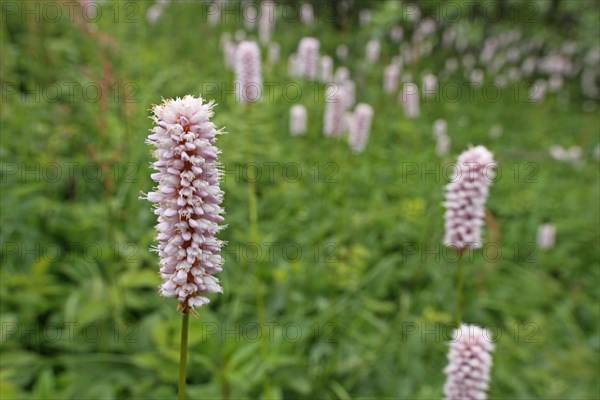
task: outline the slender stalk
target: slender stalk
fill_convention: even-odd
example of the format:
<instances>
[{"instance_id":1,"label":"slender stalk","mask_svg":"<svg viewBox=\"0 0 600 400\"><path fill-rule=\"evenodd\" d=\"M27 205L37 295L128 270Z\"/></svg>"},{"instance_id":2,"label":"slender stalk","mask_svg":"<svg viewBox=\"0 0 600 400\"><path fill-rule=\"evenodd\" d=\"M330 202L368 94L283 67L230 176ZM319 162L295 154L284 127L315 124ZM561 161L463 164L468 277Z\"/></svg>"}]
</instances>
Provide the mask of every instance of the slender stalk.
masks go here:
<instances>
[{"instance_id":1,"label":"slender stalk","mask_svg":"<svg viewBox=\"0 0 600 400\"><path fill-rule=\"evenodd\" d=\"M185 400L185 388L186 374L187 352L188 337L189 317L189 313L185 310L182 317L181 339L180 344L180 367L179 371L178 394L178 400Z\"/></svg>"},{"instance_id":2,"label":"slender stalk","mask_svg":"<svg viewBox=\"0 0 600 400\"><path fill-rule=\"evenodd\" d=\"M250 237L250 241L259 246L258 211L258 204L256 186L257 176L255 172L254 141L254 131L257 125L250 110L250 103L245 106L245 112L251 114L248 116L249 126L248 157L250 161L248 172L248 197ZM261 279L258 274L258 269L255 265L256 293L257 291L256 303L258 323L261 332L260 341L260 351L263 362L266 362L268 355L268 348L267 337L263 334L265 325L265 307L264 288ZM267 370L264 383L264 395L268 396L270 392L270 371Z\"/></svg>"},{"instance_id":3,"label":"slender stalk","mask_svg":"<svg viewBox=\"0 0 600 400\"><path fill-rule=\"evenodd\" d=\"M252 241L256 241L258 238L258 215L257 206L256 183L256 176L253 169L255 166L253 161L251 164L253 166L248 168L248 175L249 209L250 235Z\"/></svg>"},{"instance_id":4,"label":"slender stalk","mask_svg":"<svg viewBox=\"0 0 600 400\"><path fill-rule=\"evenodd\" d=\"M221 377L221 396L223 400L228 400L230 397L230 389L228 381L225 375L225 372L222 372Z\"/></svg>"},{"instance_id":5,"label":"slender stalk","mask_svg":"<svg viewBox=\"0 0 600 400\"><path fill-rule=\"evenodd\" d=\"M258 214L257 205L256 182L257 178L255 168L258 168L254 161L254 133L255 125L252 113L250 111L250 103L245 106L246 116L249 122L248 143L248 154L249 164L247 169L248 189L249 225L250 223L250 238L253 242L258 240Z\"/></svg>"},{"instance_id":6,"label":"slender stalk","mask_svg":"<svg viewBox=\"0 0 600 400\"><path fill-rule=\"evenodd\" d=\"M456 295L455 321L459 326L462 321L463 299L463 288L464 284L463 271L463 263L461 262L462 258L462 251L460 250L456 253L458 254L457 267Z\"/></svg>"}]
</instances>

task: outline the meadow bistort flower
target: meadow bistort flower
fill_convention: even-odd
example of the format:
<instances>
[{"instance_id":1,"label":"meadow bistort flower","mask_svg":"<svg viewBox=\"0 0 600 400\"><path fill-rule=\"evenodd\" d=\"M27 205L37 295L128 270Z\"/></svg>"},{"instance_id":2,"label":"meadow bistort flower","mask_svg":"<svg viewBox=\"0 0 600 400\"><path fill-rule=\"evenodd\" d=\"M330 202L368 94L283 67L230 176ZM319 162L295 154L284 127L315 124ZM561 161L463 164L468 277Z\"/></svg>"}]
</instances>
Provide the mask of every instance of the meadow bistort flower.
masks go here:
<instances>
[{"instance_id":1,"label":"meadow bistort flower","mask_svg":"<svg viewBox=\"0 0 600 400\"><path fill-rule=\"evenodd\" d=\"M417 118L420 114L419 94L419 90L417 85L413 83L407 82L404 86L402 91L399 96L400 103L401 103L404 109L404 113L406 118L411 119Z\"/></svg>"},{"instance_id":2,"label":"meadow bistort flower","mask_svg":"<svg viewBox=\"0 0 600 400\"><path fill-rule=\"evenodd\" d=\"M433 134L436 141L436 154L441 157L446 155L448 153L450 145L450 139L447 133L447 122L442 119L438 119L434 121L433 128Z\"/></svg>"},{"instance_id":3,"label":"meadow bistort flower","mask_svg":"<svg viewBox=\"0 0 600 400\"><path fill-rule=\"evenodd\" d=\"M225 39L223 42L222 47L224 55L225 65L227 69L231 70L235 68L235 63L236 51L237 45L230 39Z\"/></svg>"},{"instance_id":4,"label":"meadow bistort flower","mask_svg":"<svg viewBox=\"0 0 600 400\"><path fill-rule=\"evenodd\" d=\"M444 371L447 377L444 387L445 400L485 400L490 378L490 373L492 365L492 358L490 353L495 349L489 332L477 326L462 324L454 333L448 356L448 365Z\"/></svg>"},{"instance_id":5,"label":"meadow bistort flower","mask_svg":"<svg viewBox=\"0 0 600 400\"><path fill-rule=\"evenodd\" d=\"M148 8L146 15L146 19L150 24L154 24L158 21L161 16L164 8L158 5L153 5Z\"/></svg>"},{"instance_id":6,"label":"meadow bistort flower","mask_svg":"<svg viewBox=\"0 0 600 400\"><path fill-rule=\"evenodd\" d=\"M334 82L338 84L342 84L346 81L350 79L350 72L347 67L338 67L335 71L334 78Z\"/></svg>"},{"instance_id":7,"label":"meadow bistort flower","mask_svg":"<svg viewBox=\"0 0 600 400\"><path fill-rule=\"evenodd\" d=\"M323 134L326 136L338 137L342 135L345 125L345 112L346 108L344 90L342 86L330 85L326 87L325 102L324 123Z\"/></svg>"},{"instance_id":8,"label":"meadow bistort flower","mask_svg":"<svg viewBox=\"0 0 600 400\"><path fill-rule=\"evenodd\" d=\"M528 99L532 102L538 103L544 101L547 89L547 82L542 79L537 79L533 84L531 88L528 93Z\"/></svg>"},{"instance_id":9,"label":"meadow bistort flower","mask_svg":"<svg viewBox=\"0 0 600 400\"><path fill-rule=\"evenodd\" d=\"M440 157L446 156L450 148L451 140L448 135L444 134L445 135L440 135L436 137L436 154Z\"/></svg>"},{"instance_id":10,"label":"meadow bistort flower","mask_svg":"<svg viewBox=\"0 0 600 400\"><path fill-rule=\"evenodd\" d=\"M475 86L479 86L483 85L485 76L483 71L480 69L475 69L470 72L469 77L470 84Z\"/></svg>"},{"instance_id":11,"label":"meadow bistort flower","mask_svg":"<svg viewBox=\"0 0 600 400\"><path fill-rule=\"evenodd\" d=\"M303 3L300 10L300 14L301 20L304 25L313 25L315 21L314 12L312 5L309 3Z\"/></svg>"},{"instance_id":12,"label":"meadow bistort flower","mask_svg":"<svg viewBox=\"0 0 600 400\"><path fill-rule=\"evenodd\" d=\"M385 68L384 73L384 83L383 87L386 94L390 94L394 93L397 89L398 84L398 80L401 70L400 66L397 64L390 64Z\"/></svg>"},{"instance_id":13,"label":"meadow bistort flower","mask_svg":"<svg viewBox=\"0 0 600 400\"><path fill-rule=\"evenodd\" d=\"M237 99L245 104L259 101L262 94L262 79L261 70L260 51L257 43L250 41L242 41L237 47L235 57L235 80Z\"/></svg>"},{"instance_id":14,"label":"meadow bistort flower","mask_svg":"<svg viewBox=\"0 0 600 400\"><path fill-rule=\"evenodd\" d=\"M319 78L322 83L328 83L333 81L333 61L331 57L325 55L320 58L319 65Z\"/></svg>"},{"instance_id":15,"label":"meadow bistort flower","mask_svg":"<svg viewBox=\"0 0 600 400\"><path fill-rule=\"evenodd\" d=\"M317 39L310 37L304 37L299 44L297 54L298 58L297 59L299 67L299 73L304 79L313 80L317 77L317 66L319 58L319 50L320 44Z\"/></svg>"},{"instance_id":16,"label":"meadow bistort flower","mask_svg":"<svg viewBox=\"0 0 600 400\"><path fill-rule=\"evenodd\" d=\"M160 261L160 276L164 280L158 291L162 296L176 298L179 302L178 311L188 311L208 303L205 294L222 292L219 282L213 275L221 271L222 260L220 253L222 242L215 236L223 227L218 224L223 221L221 204L223 196L219 182L221 172L218 168L217 159L219 151L215 145L216 135L220 133L210 119L213 114L214 103L188 95L182 98L171 99L153 107L155 125L146 142L156 147L154 154L157 160L152 164L156 172L150 176L159 185L154 191L147 194L146 199L155 204L155 213L158 217L157 232L157 249Z\"/></svg>"},{"instance_id":17,"label":"meadow bistort flower","mask_svg":"<svg viewBox=\"0 0 600 400\"><path fill-rule=\"evenodd\" d=\"M349 52L348 46L345 44L341 44L336 47L336 56L341 60L345 60L348 58Z\"/></svg>"},{"instance_id":18,"label":"meadow bistort flower","mask_svg":"<svg viewBox=\"0 0 600 400\"><path fill-rule=\"evenodd\" d=\"M398 25L391 27L389 34L390 37L395 44L400 43L404 35L404 32L402 27Z\"/></svg>"},{"instance_id":19,"label":"meadow bistort flower","mask_svg":"<svg viewBox=\"0 0 600 400\"><path fill-rule=\"evenodd\" d=\"M349 134L348 139L351 150L355 153L359 153L365 150L371 126L373 115L373 108L369 105L365 103L359 103L356 107L349 122L348 130Z\"/></svg>"},{"instance_id":20,"label":"meadow bistort flower","mask_svg":"<svg viewBox=\"0 0 600 400\"><path fill-rule=\"evenodd\" d=\"M259 39L262 44L266 44L270 42L272 31L273 33L275 22L275 3L271 1L263 1L261 4L261 11L259 19Z\"/></svg>"},{"instance_id":21,"label":"meadow bistort flower","mask_svg":"<svg viewBox=\"0 0 600 400\"><path fill-rule=\"evenodd\" d=\"M367 43L365 53L366 59L369 63L373 64L377 62L378 62L380 55L381 45L379 41L375 39L374 39L372 40L371 40Z\"/></svg>"},{"instance_id":22,"label":"meadow bistort flower","mask_svg":"<svg viewBox=\"0 0 600 400\"><path fill-rule=\"evenodd\" d=\"M553 224L546 223L542 224L538 227L537 236L537 243L540 249L547 250L553 248L555 244L555 239L556 229Z\"/></svg>"},{"instance_id":23,"label":"meadow bistort flower","mask_svg":"<svg viewBox=\"0 0 600 400\"><path fill-rule=\"evenodd\" d=\"M361 27L365 27L370 23L371 19L371 11L368 9L361 9L359 13L359 24Z\"/></svg>"},{"instance_id":24,"label":"meadow bistort flower","mask_svg":"<svg viewBox=\"0 0 600 400\"><path fill-rule=\"evenodd\" d=\"M438 81L436 76L430 73L427 73L423 78L423 80L422 84L424 97L427 99L434 97L437 92L438 88Z\"/></svg>"},{"instance_id":25,"label":"meadow bistort flower","mask_svg":"<svg viewBox=\"0 0 600 400\"><path fill-rule=\"evenodd\" d=\"M290 112L290 135L295 136L302 135L306 133L307 121L307 112L306 108L302 105L297 104L291 107Z\"/></svg>"},{"instance_id":26,"label":"meadow bistort flower","mask_svg":"<svg viewBox=\"0 0 600 400\"><path fill-rule=\"evenodd\" d=\"M341 85L340 90L343 94L344 102L346 109L350 109L355 105L356 99L356 85L354 81L347 79Z\"/></svg>"},{"instance_id":27,"label":"meadow bistort flower","mask_svg":"<svg viewBox=\"0 0 600 400\"><path fill-rule=\"evenodd\" d=\"M288 76L291 78L296 78L300 76L298 57L296 53L293 53L289 55L288 60Z\"/></svg>"},{"instance_id":28,"label":"meadow bistort flower","mask_svg":"<svg viewBox=\"0 0 600 400\"><path fill-rule=\"evenodd\" d=\"M473 249L481 247L481 228L485 211L485 203L488 196L489 187L495 175L494 169L496 165L493 159L493 154L483 146L477 146L469 149L459 156L449 183L446 187L446 199L443 204L446 209L445 214L445 231L444 244L460 252L467 248Z\"/></svg>"},{"instance_id":29,"label":"meadow bistort flower","mask_svg":"<svg viewBox=\"0 0 600 400\"><path fill-rule=\"evenodd\" d=\"M275 64L279 61L280 57L280 46L279 44L275 42L270 42L268 48L268 57L269 63L274 64Z\"/></svg>"},{"instance_id":30,"label":"meadow bistort flower","mask_svg":"<svg viewBox=\"0 0 600 400\"><path fill-rule=\"evenodd\" d=\"M438 119L434 121L433 126L433 134L434 138L436 138L440 136L443 136L447 134L447 124L446 120L442 119Z\"/></svg>"}]
</instances>

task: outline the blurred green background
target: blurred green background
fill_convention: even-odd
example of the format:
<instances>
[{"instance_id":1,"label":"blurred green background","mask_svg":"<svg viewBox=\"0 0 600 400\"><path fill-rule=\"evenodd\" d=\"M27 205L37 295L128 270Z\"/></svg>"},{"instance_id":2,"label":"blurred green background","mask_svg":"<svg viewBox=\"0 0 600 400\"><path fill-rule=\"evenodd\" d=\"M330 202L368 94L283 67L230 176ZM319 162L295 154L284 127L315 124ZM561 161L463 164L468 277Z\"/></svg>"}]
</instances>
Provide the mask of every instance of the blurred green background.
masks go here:
<instances>
[{"instance_id":1,"label":"blurred green background","mask_svg":"<svg viewBox=\"0 0 600 400\"><path fill-rule=\"evenodd\" d=\"M483 144L494 153L502 175L492 185L487 207L491 216L484 232L489 252L475 251L467 264L464 321L493 328L496 342L490 399L599 399L599 167L595 153L599 140L598 100L583 93L582 74L591 50L599 48L599 7L596 1L453 1L462 18L451 22L443 2L355 1L314 3L319 21L310 26L281 15L287 2L278 2L274 40L281 46L281 61L268 64L266 46L262 47L264 81L301 87L301 96L293 102L279 89L247 111L227 91L233 88L233 73L226 69L220 45L221 34L245 29L235 17L246 3L228 2L235 12L215 26L208 25L206 1L167 1L156 23L145 18L154 1L103 1L91 22L77 2L2 1L1 62L2 97L0 158L1 168L0 398L5 399L174 399L178 365L179 323L175 300L158 297L158 260L149 250L154 243L154 217L149 202L138 200L139 193L151 190L150 149L143 141L152 125L149 108L164 98L200 94L218 84L214 122L229 133L219 138L223 164L226 218L224 271L219 275L224 289L190 324L188 398L352 399L356 398L441 399L455 294L455 264L443 245L443 189L448 177L439 170L470 145ZM440 21L430 38L432 53L403 68L419 83L424 71L441 72L447 59L479 54L487 37L519 32L508 48L539 41L539 56L560 52L565 42L577 45L570 57L577 71L565 79L564 88L538 104L527 100L528 88L542 73L509 84L495 102L478 90L468 91L462 68L444 79L466 89L457 102L440 98L422 102L420 118L407 120L395 96L382 93L383 69L400 50L387 34L392 26L401 25L407 42L418 23L406 17L407 8L418 5L422 17ZM324 85L288 78L287 59L305 35L319 38L322 52L348 68L357 86L357 99L376 108L367 151L353 156L345 141L322 137ZM248 220L248 164L258 165L258 243L251 241ZM305 137L289 137L287 112L295 102L308 108L309 128ZM436 156L431 124L438 118L446 119L452 144L447 157ZM536 230L541 223L553 223L557 228L556 247L543 251L536 246ZM553 145L581 147L582 155L574 162L555 161L548 152ZM442 31L451 24L466 44L462 50L442 46ZM381 40L381 61L371 65L364 62L364 46L372 38ZM334 56L337 44L349 45L347 61ZM370 9L371 21L362 27L357 20L361 10ZM491 22L485 7L503 9L503 15ZM247 38L256 40L256 30L245 30ZM422 175L427 167L439 173Z\"/></svg>"}]
</instances>

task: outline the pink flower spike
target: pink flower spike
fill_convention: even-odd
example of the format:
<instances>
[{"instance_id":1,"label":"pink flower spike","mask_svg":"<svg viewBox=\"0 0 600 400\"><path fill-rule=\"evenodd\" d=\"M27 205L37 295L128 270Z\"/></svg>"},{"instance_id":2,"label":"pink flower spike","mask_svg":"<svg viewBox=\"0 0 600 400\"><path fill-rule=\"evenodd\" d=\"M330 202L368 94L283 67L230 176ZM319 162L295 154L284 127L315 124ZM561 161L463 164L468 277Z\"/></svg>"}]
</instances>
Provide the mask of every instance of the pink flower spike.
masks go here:
<instances>
[{"instance_id":1,"label":"pink flower spike","mask_svg":"<svg viewBox=\"0 0 600 400\"><path fill-rule=\"evenodd\" d=\"M371 40L367 43L365 53L367 62L371 64L377 63L379 60L381 48L381 45L379 41L375 39Z\"/></svg>"},{"instance_id":2,"label":"pink flower spike","mask_svg":"<svg viewBox=\"0 0 600 400\"><path fill-rule=\"evenodd\" d=\"M312 5L309 3L303 3L300 10L301 18L302 23L305 25L313 25L315 21L314 12Z\"/></svg>"},{"instance_id":3,"label":"pink flower spike","mask_svg":"<svg viewBox=\"0 0 600 400\"><path fill-rule=\"evenodd\" d=\"M300 74L304 79L313 80L317 78L317 68L318 64L320 43L316 38L306 37L300 41L297 52L298 58L297 58Z\"/></svg>"},{"instance_id":4,"label":"pink flower spike","mask_svg":"<svg viewBox=\"0 0 600 400\"><path fill-rule=\"evenodd\" d=\"M373 109L370 105L363 103L359 103L356 107L349 124L348 130L349 134L348 139L351 150L355 153L362 153L366 147L367 142L370 131L373 115Z\"/></svg>"},{"instance_id":5,"label":"pink flower spike","mask_svg":"<svg viewBox=\"0 0 600 400\"><path fill-rule=\"evenodd\" d=\"M344 131L345 123L345 112L346 108L344 88L338 85L333 84L327 86L325 97L325 101L324 124L323 133L325 136L340 137Z\"/></svg>"},{"instance_id":6,"label":"pink flower spike","mask_svg":"<svg viewBox=\"0 0 600 400\"><path fill-rule=\"evenodd\" d=\"M468 149L459 156L449 183L446 187L446 199L443 204L446 209L445 216L445 233L444 244L460 252L467 248L473 249L482 247L481 238L481 227L484 223L483 218L485 214L485 203L487 199L490 185L495 176L494 168L497 166L493 159L493 154L482 145Z\"/></svg>"},{"instance_id":7,"label":"pink flower spike","mask_svg":"<svg viewBox=\"0 0 600 400\"><path fill-rule=\"evenodd\" d=\"M261 70L260 51L258 46L255 42L247 41L242 41L237 47L235 57L235 85L238 100L245 104L253 103L259 101L262 95L262 79Z\"/></svg>"},{"instance_id":8,"label":"pink flower spike","mask_svg":"<svg viewBox=\"0 0 600 400\"><path fill-rule=\"evenodd\" d=\"M554 247L555 243L556 228L553 224L545 223L547 224L542 224L538 227L537 236L537 243L540 249L544 250L548 250Z\"/></svg>"},{"instance_id":9,"label":"pink flower spike","mask_svg":"<svg viewBox=\"0 0 600 400\"><path fill-rule=\"evenodd\" d=\"M263 1L261 4L261 10L259 22L259 38L261 43L265 44L269 43L275 24L275 3L271 1Z\"/></svg>"},{"instance_id":10,"label":"pink flower spike","mask_svg":"<svg viewBox=\"0 0 600 400\"><path fill-rule=\"evenodd\" d=\"M403 89L399 97L400 103L403 105L405 117L409 119L413 119L417 118L420 114L419 94L419 90L417 85L409 82L405 84Z\"/></svg>"},{"instance_id":11,"label":"pink flower spike","mask_svg":"<svg viewBox=\"0 0 600 400\"><path fill-rule=\"evenodd\" d=\"M306 108L302 105L294 105L290 110L290 134L293 136L297 136L302 135L306 133L307 121L307 112Z\"/></svg>"},{"instance_id":12,"label":"pink flower spike","mask_svg":"<svg viewBox=\"0 0 600 400\"><path fill-rule=\"evenodd\" d=\"M385 68L384 73L384 92L387 94L393 94L397 89L399 76L401 71L400 65L396 64L390 64Z\"/></svg>"},{"instance_id":13,"label":"pink flower spike","mask_svg":"<svg viewBox=\"0 0 600 400\"><path fill-rule=\"evenodd\" d=\"M154 165L156 172L150 176L159 186L145 197L155 204L155 213L158 217L157 229L158 253L160 260L160 274L164 283L158 288L161 296L177 298L179 302L178 311L186 312L209 302L204 294L222 292L217 279L211 276L221 271L222 260L220 253L222 243L215 235L224 227L218 224L223 220L221 204L223 196L220 186L220 172L217 160L219 150L215 145L216 135L220 133L210 119L213 115L214 104L189 95L181 98L167 100L153 108L155 126L148 140L156 149L153 154L158 160Z\"/></svg>"},{"instance_id":14,"label":"pink flower spike","mask_svg":"<svg viewBox=\"0 0 600 400\"><path fill-rule=\"evenodd\" d=\"M444 371L447 377L444 387L445 400L485 400L490 378L490 373L492 365L492 358L490 353L495 349L490 332L477 326L462 324L454 333L448 356L448 364Z\"/></svg>"}]
</instances>

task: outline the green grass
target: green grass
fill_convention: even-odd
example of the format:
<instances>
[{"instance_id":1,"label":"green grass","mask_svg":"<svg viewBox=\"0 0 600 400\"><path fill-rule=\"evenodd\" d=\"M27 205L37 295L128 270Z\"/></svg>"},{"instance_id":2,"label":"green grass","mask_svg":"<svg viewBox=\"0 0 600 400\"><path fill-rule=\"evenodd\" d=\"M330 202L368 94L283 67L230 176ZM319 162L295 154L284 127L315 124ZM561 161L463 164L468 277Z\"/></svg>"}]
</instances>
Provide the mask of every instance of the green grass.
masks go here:
<instances>
[{"instance_id":1,"label":"green grass","mask_svg":"<svg viewBox=\"0 0 600 400\"><path fill-rule=\"evenodd\" d=\"M513 99L514 87L493 103L476 90L472 101L423 101L419 119L406 120L395 98L381 93L381 73L397 49L385 44L381 63L371 68L361 65L362 51L373 30L334 31L326 22L311 27L280 23L274 37L282 47L282 62L264 68L264 82L288 83L287 60L302 36L317 35L324 53L334 55L337 43L349 43L352 55L348 63L357 82L357 99L375 107L375 118L366 152L353 156L344 141L322 137L323 89L298 80L310 122L306 137L288 136L288 110L293 104L279 90L247 111L220 90L216 93L215 123L229 132L218 139L225 171L225 264L220 277L224 290L190 322L187 392L190 398L381 398L426 399L442 397L447 348L455 302L455 267L442 245L444 174L421 176L421 172L452 161L471 144L483 144L493 152L503 175L492 185L487 207L498 226L484 230L489 252L476 251L465 265L465 322L491 327L498 334L489 397L497 399L595 399L598 393L599 173L592 151L598 142L598 112L582 112L578 81L566 84L571 100L565 106L552 94L541 105ZM151 191L149 147L143 143L151 124L149 108L164 98L201 93L211 82L232 90L233 74L224 68L219 35L237 29L232 22L211 29L200 22L200 3L172 3L154 27L144 20L148 2L117 5L136 4L136 23L100 17L95 34L86 34L69 21L36 23L11 16L1 29L2 81L38 93L62 82L60 99L9 94L2 101L0 158L2 162L0 320L2 326L0 388L1 399L163 399L176 397L180 319L174 301L158 297L157 255L148 251L155 241L150 203L138 200L139 192ZM247 165L250 151L262 174L256 183L258 202L258 245L252 244L248 215ZM446 118L452 143L450 157L437 158L431 125L436 118ZM577 166L551 160L547 150L553 144L582 146L585 160ZM557 228L557 246L542 252L534 246L538 224L551 221ZM76 90L74 100L67 97L66 82L105 87L102 98L93 102ZM264 294L267 352L261 352L256 301L260 290ZM438 70L447 54L438 53L410 69L416 78L422 69ZM501 125L503 136L493 140L488 133L493 125Z\"/></svg>"}]
</instances>

